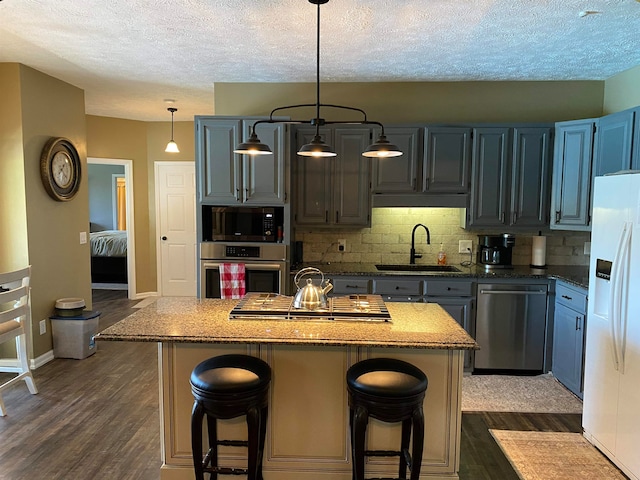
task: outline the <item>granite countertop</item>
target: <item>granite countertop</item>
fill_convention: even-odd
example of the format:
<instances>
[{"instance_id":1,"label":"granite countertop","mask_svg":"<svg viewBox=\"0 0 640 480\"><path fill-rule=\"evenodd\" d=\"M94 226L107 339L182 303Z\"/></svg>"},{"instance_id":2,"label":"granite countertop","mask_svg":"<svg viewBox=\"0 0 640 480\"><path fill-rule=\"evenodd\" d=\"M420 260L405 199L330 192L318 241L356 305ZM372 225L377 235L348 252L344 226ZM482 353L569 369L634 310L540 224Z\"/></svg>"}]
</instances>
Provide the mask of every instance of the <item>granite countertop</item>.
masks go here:
<instances>
[{"instance_id":1,"label":"granite countertop","mask_svg":"<svg viewBox=\"0 0 640 480\"><path fill-rule=\"evenodd\" d=\"M383 271L377 270L374 264L358 263L339 263L321 264L313 263L304 265L318 268L327 276L359 276L422 276L426 278L472 278L477 279L506 278L530 278L559 279L583 288L588 288L589 266L549 266L543 269L526 266L516 266L512 268L487 270L477 265L467 266L455 265L461 272L428 272ZM300 269L292 269L291 272L293 276Z\"/></svg>"},{"instance_id":2,"label":"granite countertop","mask_svg":"<svg viewBox=\"0 0 640 480\"><path fill-rule=\"evenodd\" d=\"M407 303L387 302L386 306L391 316L391 322L369 322L293 320L241 320L228 318L229 313L239 300L199 299L188 297L163 297L97 334L96 340L194 343L274 344L344 346L364 346L459 350L479 348L476 343L439 305L431 303Z\"/></svg>"}]
</instances>

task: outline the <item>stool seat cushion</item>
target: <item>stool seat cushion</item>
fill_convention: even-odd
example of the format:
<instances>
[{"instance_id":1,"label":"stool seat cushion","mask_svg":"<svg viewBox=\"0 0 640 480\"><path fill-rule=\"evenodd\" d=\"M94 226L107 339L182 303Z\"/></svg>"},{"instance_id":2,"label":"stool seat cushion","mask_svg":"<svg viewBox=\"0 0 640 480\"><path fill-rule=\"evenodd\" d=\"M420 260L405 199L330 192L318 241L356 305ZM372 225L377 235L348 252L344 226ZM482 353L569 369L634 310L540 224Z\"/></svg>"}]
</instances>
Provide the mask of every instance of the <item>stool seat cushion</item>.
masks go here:
<instances>
[{"instance_id":1,"label":"stool seat cushion","mask_svg":"<svg viewBox=\"0 0 640 480\"><path fill-rule=\"evenodd\" d=\"M237 392L249 391L266 387L270 381L271 375L270 366L258 358L245 355L236 355L232 354L213 357L202 362L195 367L191 374L190 380L193 388L202 392L232 393Z\"/></svg>"},{"instance_id":2,"label":"stool seat cushion","mask_svg":"<svg viewBox=\"0 0 640 480\"><path fill-rule=\"evenodd\" d=\"M347 373L347 382L348 388L364 394L382 397L407 397L421 394L426 391L428 381L424 373L412 364L395 359L377 358L359 362L350 368Z\"/></svg>"}]
</instances>

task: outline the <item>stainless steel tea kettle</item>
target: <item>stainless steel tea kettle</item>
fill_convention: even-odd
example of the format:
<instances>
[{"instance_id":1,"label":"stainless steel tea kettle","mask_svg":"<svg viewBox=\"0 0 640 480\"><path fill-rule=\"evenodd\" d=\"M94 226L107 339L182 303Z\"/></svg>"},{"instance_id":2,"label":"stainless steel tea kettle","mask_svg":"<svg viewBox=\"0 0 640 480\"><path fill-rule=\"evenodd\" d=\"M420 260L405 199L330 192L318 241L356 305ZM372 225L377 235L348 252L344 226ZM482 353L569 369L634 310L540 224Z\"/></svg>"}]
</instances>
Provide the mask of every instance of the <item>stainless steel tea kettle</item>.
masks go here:
<instances>
[{"instance_id":1,"label":"stainless steel tea kettle","mask_svg":"<svg viewBox=\"0 0 640 480\"><path fill-rule=\"evenodd\" d=\"M310 310L327 307L327 293L332 290L333 286L328 278L325 281L324 273L320 270L314 267L306 267L297 272L294 278L295 285L298 289L294 297L293 306L296 308L304 308ZM305 286L300 287L299 280L306 275L320 274L322 278L319 285L314 285L313 279L307 277Z\"/></svg>"}]
</instances>

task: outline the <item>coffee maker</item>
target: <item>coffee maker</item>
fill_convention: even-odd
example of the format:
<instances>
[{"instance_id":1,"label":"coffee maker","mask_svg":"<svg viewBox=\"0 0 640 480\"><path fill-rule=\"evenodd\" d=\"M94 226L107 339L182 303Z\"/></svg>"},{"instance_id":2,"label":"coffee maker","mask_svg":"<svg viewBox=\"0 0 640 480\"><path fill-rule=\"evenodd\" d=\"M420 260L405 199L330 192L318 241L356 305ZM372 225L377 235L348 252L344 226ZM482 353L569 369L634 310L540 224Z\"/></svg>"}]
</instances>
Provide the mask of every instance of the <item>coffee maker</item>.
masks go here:
<instances>
[{"instance_id":1,"label":"coffee maker","mask_svg":"<svg viewBox=\"0 0 640 480\"><path fill-rule=\"evenodd\" d=\"M515 236L510 234L501 234L499 235L479 235L478 264L483 266L487 269L498 268L512 268L512 249L515 244Z\"/></svg>"}]
</instances>

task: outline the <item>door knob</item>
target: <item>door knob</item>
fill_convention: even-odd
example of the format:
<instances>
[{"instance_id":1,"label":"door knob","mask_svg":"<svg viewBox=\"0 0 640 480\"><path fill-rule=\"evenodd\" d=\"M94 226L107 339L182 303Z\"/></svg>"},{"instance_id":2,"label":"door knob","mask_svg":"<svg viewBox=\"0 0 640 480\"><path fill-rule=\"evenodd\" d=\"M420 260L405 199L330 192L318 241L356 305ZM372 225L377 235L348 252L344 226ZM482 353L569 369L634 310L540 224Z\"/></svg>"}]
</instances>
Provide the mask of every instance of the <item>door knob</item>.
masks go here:
<instances>
[{"instance_id":1,"label":"door knob","mask_svg":"<svg viewBox=\"0 0 640 480\"><path fill-rule=\"evenodd\" d=\"M164 242L165 240L166 242L167 238L166 236L162 236L161 238Z\"/></svg>"}]
</instances>

